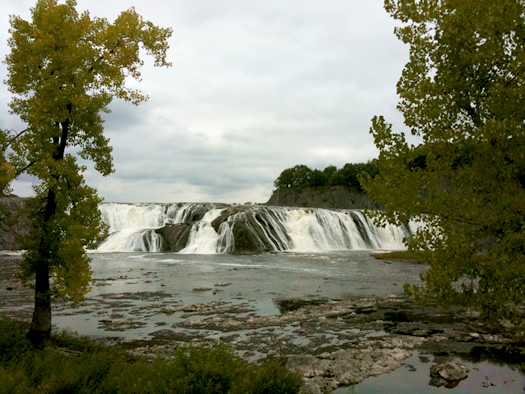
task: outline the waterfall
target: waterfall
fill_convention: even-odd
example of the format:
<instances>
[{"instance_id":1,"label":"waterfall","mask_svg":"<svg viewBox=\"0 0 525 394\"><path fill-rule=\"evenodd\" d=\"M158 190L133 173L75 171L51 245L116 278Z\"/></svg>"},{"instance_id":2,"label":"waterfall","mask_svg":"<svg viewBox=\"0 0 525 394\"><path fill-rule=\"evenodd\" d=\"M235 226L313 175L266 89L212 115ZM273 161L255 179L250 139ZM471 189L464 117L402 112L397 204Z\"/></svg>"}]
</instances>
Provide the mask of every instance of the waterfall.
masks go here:
<instances>
[{"instance_id":1,"label":"waterfall","mask_svg":"<svg viewBox=\"0 0 525 394\"><path fill-rule=\"evenodd\" d=\"M176 250L185 254L247 253L263 251L323 252L328 251L370 249L405 249L403 239L409 236L415 226L411 224L407 227L387 226L383 228L375 226L362 210L338 210L260 206L234 206L222 204L122 204L112 203L100 205L103 219L109 228L109 236L98 248L98 252L134 251L148 252L158 252L169 251L174 240L169 238L177 234L187 234L182 238L176 240L184 246Z\"/></svg>"},{"instance_id":2,"label":"waterfall","mask_svg":"<svg viewBox=\"0 0 525 394\"><path fill-rule=\"evenodd\" d=\"M208 210L215 206L214 204L188 204L184 203L166 204L137 204L115 203L104 203L99 206L103 220L108 227L109 236L96 250L100 252L128 252L132 251L147 252L162 252L165 248L165 240L155 230L167 225L196 221L202 218Z\"/></svg>"},{"instance_id":3,"label":"waterfall","mask_svg":"<svg viewBox=\"0 0 525 394\"><path fill-rule=\"evenodd\" d=\"M212 222L222 213L223 209L212 209L205 214L201 221L194 225L192 227L189 239L188 246L180 251L180 253L187 254L215 254L218 252L217 243L219 235L212 226Z\"/></svg>"}]
</instances>

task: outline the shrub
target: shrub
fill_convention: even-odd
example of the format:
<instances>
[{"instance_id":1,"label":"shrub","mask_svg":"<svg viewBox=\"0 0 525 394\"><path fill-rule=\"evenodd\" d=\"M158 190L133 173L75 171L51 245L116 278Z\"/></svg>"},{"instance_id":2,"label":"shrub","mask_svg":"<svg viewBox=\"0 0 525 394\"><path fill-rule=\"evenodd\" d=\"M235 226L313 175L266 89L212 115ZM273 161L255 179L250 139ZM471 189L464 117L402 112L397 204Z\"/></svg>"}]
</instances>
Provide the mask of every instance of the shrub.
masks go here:
<instances>
[{"instance_id":1,"label":"shrub","mask_svg":"<svg viewBox=\"0 0 525 394\"><path fill-rule=\"evenodd\" d=\"M88 339L62 333L54 337L41 349L34 349L24 335L29 325L0 319L0 392L43 393L158 393L162 392L193 393L293 393L298 391L301 385L301 377L276 362L268 362L258 366L246 362L225 345L216 344L210 347L192 346L183 346L176 351L173 358L168 360L159 358L151 363L144 359L131 357L124 350L117 347L104 346Z\"/></svg>"}]
</instances>

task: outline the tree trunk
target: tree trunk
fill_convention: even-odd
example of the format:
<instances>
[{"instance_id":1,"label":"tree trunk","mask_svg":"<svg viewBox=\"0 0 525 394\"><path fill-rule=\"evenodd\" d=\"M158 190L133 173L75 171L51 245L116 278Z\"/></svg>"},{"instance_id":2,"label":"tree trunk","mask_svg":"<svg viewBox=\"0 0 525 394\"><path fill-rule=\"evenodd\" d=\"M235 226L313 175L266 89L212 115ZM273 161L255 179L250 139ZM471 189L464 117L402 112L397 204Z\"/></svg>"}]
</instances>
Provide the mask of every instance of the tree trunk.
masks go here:
<instances>
[{"instance_id":1,"label":"tree trunk","mask_svg":"<svg viewBox=\"0 0 525 394\"><path fill-rule=\"evenodd\" d=\"M35 306L31 324L27 337L35 347L42 347L45 341L50 338L51 330L51 310L50 273L50 262L52 255L60 249L60 245L54 245L57 240L53 234L53 225L52 221L57 209L56 195L55 190L51 188L48 192L47 200L43 220L43 233L39 247L39 254L40 258L36 266L35 271L36 276L35 283ZM60 161L63 159L68 137L70 121L68 117L64 122L57 123L57 126L61 126L61 137L53 138L53 143L56 147L56 151L53 155L53 160ZM70 115L72 110L71 103L67 107ZM54 176L57 181L60 179L60 173Z\"/></svg>"},{"instance_id":2,"label":"tree trunk","mask_svg":"<svg viewBox=\"0 0 525 394\"><path fill-rule=\"evenodd\" d=\"M35 306L30 329L28 334L28 338L35 347L41 347L45 341L50 338L51 328L51 301L49 271L49 262L51 254L51 244L52 240L49 233L50 222L56 211L56 197L53 190L49 190L48 195L47 203L44 215L44 233L43 237L40 241L39 253L40 259L36 266L35 272L36 276L35 281Z\"/></svg>"},{"instance_id":3,"label":"tree trunk","mask_svg":"<svg viewBox=\"0 0 525 394\"><path fill-rule=\"evenodd\" d=\"M50 338L51 328L51 304L49 276L49 266L48 262L43 259L37 264L36 271L35 296L35 305L30 329L28 334L28 338L35 347L41 347L46 340Z\"/></svg>"}]
</instances>

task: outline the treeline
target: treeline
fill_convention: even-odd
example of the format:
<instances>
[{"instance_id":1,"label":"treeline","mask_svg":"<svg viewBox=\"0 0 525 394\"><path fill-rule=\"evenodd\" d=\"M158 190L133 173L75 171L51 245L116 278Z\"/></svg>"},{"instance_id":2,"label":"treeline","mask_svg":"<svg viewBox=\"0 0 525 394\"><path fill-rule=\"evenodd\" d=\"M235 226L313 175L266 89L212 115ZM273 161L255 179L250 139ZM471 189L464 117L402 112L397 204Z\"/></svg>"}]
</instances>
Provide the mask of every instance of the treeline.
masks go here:
<instances>
[{"instance_id":1,"label":"treeline","mask_svg":"<svg viewBox=\"0 0 525 394\"><path fill-rule=\"evenodd\" d=\"M348 163L339 169L335 166L331 165L322 170L312 169L305 165L297 165L291 168L285 169L274 182L274 187L278 189L312 187L337 186L344 186L349 187L359 192L364 192L358 177L366 173L373 177L378 174L377 158L364 163Z\"/></svg>"}]
</instances>

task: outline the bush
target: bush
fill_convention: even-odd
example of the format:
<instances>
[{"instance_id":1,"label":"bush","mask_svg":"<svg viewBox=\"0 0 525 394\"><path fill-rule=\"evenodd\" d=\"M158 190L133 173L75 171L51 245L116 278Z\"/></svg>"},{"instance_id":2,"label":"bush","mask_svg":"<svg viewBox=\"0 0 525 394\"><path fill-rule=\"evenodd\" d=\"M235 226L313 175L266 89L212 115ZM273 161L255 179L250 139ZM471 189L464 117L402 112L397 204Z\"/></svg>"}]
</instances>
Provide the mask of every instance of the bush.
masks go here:
<instances>
[{"instance_id":1,"label":"bush","mask_svg":"<svg viewBox=\"0 0 525 394\"><path fill-rule=\"evenodd\" d=\"M143 359L131 357L123 350L116 347L104 346L90 340L62 333L55 337L42 349L34 349L24 335L27 330L27 325L0 318L0 392L43 393L57 392L66 393L150 393L165 392L190 393L293 393L298 391L301 385L301 378L295 373L288 370L276 362L268 362L259 366L248 363L236 355L225 345L216 344L210 347L186 346L179 348L172 359L168 360L159 358L150 363Z\"/></svg>"}]
</instances>

